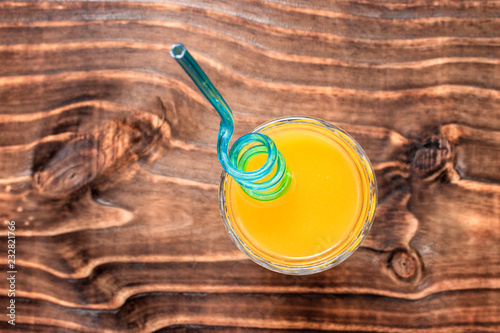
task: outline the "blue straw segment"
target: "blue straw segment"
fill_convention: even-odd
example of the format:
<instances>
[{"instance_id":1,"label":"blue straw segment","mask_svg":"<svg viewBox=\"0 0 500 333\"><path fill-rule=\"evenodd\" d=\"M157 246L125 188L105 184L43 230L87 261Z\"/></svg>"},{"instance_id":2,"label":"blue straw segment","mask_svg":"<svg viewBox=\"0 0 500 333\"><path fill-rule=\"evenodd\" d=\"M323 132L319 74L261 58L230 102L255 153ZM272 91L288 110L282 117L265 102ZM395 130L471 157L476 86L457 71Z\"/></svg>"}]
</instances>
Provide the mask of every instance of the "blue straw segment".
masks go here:
<instances>
[{"instance_id":1,"label":"blue straw segment","mask_svg":"<svg viewBox=\"0 0 500 333\"><path fill-rule=\"evenodd\" d=\"M258 133L249 133L239 138L229 150L229 143L234 131L234 120L232 112L223 98L194 59L182 44L174 44L171 49L170 54L181 66L216 110L221 118L217 144L218 159L223 168L242 188L247 194L256 199L265 201L275 199L286 193L291 183L291 175L287 168L282 154L278 151L274 142L268 136ZM252 171L245 170L247 164L251 159L260 154L267 154L267 160L259 169Z\"/></svg>"}]
</instances>

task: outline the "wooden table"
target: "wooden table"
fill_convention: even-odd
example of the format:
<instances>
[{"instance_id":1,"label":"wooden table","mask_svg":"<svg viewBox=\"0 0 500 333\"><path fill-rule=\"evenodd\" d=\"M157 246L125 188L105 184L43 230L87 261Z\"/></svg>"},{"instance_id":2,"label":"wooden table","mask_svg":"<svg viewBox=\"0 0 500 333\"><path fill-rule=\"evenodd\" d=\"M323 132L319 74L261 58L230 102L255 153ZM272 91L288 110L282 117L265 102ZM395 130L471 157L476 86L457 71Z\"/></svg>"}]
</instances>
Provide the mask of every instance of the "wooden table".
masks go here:
<instances>
[{"instance_id":1,"label":"wooden table","mask_svg":"<svg viewBox=\"0 0 500 333\"><path fill-rule=\"evenodd\" d=\"M328 331L399 332L500 332L500 1L403 2L294 0L244 1L170 1L162 2L1 2L0 9L0 213L2 261L1 331L40 332L283 332ZM270 272L251 262L231 241L224 228L218 209L218 183L221 171L215 147L219 121L217 114L167 52L175 41L186 44L235 112L236 138L270 119L291 114L319 117L345 128L364 148L374 165L379 188L379 205L373 228L362 246L349 260L334 269L304 278ZM7 266L8 224L15 220L15 268ZM15 296L9 297L9 270L15 270ZM15 299L15 326L10 325L7 306Z\"/></svg>"}]
</instances>

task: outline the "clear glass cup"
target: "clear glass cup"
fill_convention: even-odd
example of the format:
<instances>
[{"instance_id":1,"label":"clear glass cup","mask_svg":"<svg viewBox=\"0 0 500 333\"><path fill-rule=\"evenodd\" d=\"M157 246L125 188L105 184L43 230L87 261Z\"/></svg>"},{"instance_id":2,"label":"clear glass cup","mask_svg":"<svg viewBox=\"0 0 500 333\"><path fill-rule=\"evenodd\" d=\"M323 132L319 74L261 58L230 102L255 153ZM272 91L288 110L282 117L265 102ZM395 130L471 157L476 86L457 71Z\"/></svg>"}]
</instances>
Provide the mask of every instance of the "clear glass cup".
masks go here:
<instances>
[{"instance_id":1,"label":"clear glass cup","mask_svg":"<svg viewBox=\"0 0 500 333\"><path fill-rule=\"evenodd\" d=\"M279 131L288 129L292 126L300 130L314 131L329 140L334 140L336 145L347 151L360 177L362 191L359 212L358 216L347 236L339 243L332 247L318 253L302 257L285 257L267 252L243 232L235 211L237 207L228 194L231 190L231 186L238 186L226 172L222 171L219 190L219 205L224 224L231 238L240 250L249 256L253 261L262 266L276 272L295 275L306 275L320 272L335 266L347 259L359 246L368 233L374 219L377 203L377 187L375 175L371 164L366 154L361 147L353 138L340 128L323 120L306 117L285 117L270 121L256 128L253 132L261 133L270 135Z\"/></svg>"}]
</instances>

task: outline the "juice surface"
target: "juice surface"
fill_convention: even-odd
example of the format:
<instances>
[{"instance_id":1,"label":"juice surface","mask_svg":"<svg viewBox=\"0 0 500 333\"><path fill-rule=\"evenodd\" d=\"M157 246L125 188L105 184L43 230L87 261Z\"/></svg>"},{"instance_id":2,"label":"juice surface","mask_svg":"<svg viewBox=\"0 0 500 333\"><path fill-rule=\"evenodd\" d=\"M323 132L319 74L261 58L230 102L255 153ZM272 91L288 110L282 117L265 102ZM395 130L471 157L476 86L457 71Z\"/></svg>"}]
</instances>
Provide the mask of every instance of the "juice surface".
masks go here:
<instances>
[{"instance_id":1,"label":"juice surface","mask_svg":"<svg viewBox=\"0 0 500 333\"><path fill-rule=\"evenodd\" d=\"M232 179L228 188L227 199L232 212L235 229L251 246L271 256L291 259L308 257L330 250L343 243L350 235L358 222L363 201L364 183L353 158L354 153L347 150L331 136L303 126L290 125L264 133L271 137L282 154L293 177L292 184L287 193L277 199L269 201L260 201L252 198L245 194L238 184ZM247 170L254 170L264 163L266 156L261 154L248 163Z\"/></svg>"}]
</instances>

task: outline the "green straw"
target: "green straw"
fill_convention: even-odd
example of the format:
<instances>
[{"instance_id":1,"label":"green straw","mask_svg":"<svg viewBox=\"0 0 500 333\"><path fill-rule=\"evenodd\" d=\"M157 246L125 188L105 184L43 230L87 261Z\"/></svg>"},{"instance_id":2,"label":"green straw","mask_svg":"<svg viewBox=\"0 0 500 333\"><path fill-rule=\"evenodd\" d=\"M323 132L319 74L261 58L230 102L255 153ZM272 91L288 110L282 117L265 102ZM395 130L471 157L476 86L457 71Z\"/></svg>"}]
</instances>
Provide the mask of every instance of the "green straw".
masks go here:
<instances>
[{"instance_id":1,"label":"green straw","mask_svg":"<svg viewBox=\"0 0 500 333\"><path fill-rule=\"evenodd\" d=\"M274 142L266 135L259 133L249 133L239 138L229 150L229 142L234 131L234 120L232 112L223 98L194 59L182 44L174 44L171 49L170 54L181 66L216 110L221 118L217 144L218 158L224 170L231 175L247 194L258 200L273 200L283 195L288 189L291 183L291 175L288 171L282 154L278 151ZM253 171L245 171L248 161L258 154L267 154L267 159L263 166Z\"/></svg>"}]
</instances>

